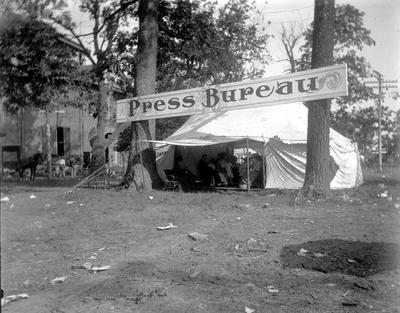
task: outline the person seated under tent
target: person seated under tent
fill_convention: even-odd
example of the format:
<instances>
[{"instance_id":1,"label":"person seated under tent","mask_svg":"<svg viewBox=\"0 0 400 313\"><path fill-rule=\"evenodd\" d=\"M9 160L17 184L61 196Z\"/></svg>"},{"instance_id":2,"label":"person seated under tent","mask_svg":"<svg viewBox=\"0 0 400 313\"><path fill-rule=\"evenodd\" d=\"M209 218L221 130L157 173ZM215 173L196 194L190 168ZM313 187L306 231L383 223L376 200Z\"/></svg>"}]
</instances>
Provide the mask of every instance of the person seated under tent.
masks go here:
<instances>
[{"instance_id":1,"label":"person seated under tent","mask_svg":"<svg viewBox=\"0 0 400 313\"><path fill-rule=\"evenodd\" d=\"M208 155L207 154L203 154L198 164L197 168L199 173L199 177L201 180L203 185L206 186L215 186L216 177L216 169L214 164L208 159Z\"/></svg>"},{"instance_id":2,"label":"person seated under tent","mask_svg":"<svg viewBox=\"0 0 400 313\"><path fill-rule=\"evenodd\" d=\"M233 176L232 183L234 187L238 187L240 182L240 164L238 163L238 159L236 156L232 155L230 157L230 161L232 165L232 172Z\"/></svg>"},{"instance_id":3,"label":"person seated under tent","mask_svg":"<svg viewBox=\"0 0 400 313\"><path fill-rule=\"evenodd\" d=\"M219 179L219 183L221 186L225 186L232 185L233 178L232 165L232 164L227 157L226 152L222 152L218 154L217 164L217 168Z\"/></svg>"},{"instance_id":4,"label":"person seated under tent","mask_svg":"<svg viewBox=\"0 0 400 313\"><path fill-rule=\"evenodd\" d=\"M242 189L247 189L249 183L251 188L263 188L263 168L262 157L258 154L250 156L248 162L246 157L243 163L239 166L240 183L239 187Z\"/></svg>"},{"instance_id":5,"label":"person seated under tent","mask_svg":"<svg viewBox=\"0 0 400 313\"><path fill-rule=\"evenodd\" d=\"M174 176L175 174L177 181L181 184L184 191L191 191L192 187L192 183L193 185L195 181L195 175L190 171L188 167L184 162L182 156L177 156L173 170Z\"/></svg>"},{"instance_id":6,"label":"person seated under tent","mask_svg":"<svg viewBox=\"0 0 400 313\"><path fill-rule=\"evenodd\" d=\"M263 166L262 157L258 154L254 154L251 159L250 176L251 187L254 188L262 188L263 182L263 172L262 174Z\"/></svg>"}]
</instances>

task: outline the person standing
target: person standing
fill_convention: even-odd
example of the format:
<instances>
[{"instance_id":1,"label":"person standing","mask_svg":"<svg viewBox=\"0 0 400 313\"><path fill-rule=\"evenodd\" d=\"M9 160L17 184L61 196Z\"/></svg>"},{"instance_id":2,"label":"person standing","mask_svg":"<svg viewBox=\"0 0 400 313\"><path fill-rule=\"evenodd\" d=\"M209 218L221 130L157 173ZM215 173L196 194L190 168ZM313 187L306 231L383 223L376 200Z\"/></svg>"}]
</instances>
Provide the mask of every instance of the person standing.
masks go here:
<instances>
[{"instance_id":1,"label":"person standing","mask_svg":"<svg viewBox=\"0 0 400 313\"><path fill-rule=\"evenodd\" d=\"M75 168L76 161L74 156L70 156L68 164L70 166L71 170L71 177L76 177L76 166Z\"/></svg>"},{"instance_id":2,"label":"person standing","mask_svg":"<svg viewBox=\"0 0 400 313\"><path fill-rule=\"evenodd\" d=\"M60 157L56 164L58 169L58 172L56 168L56 175L58 175L60 177L65 177L65 170L66 162L63 156L60 156Z\"/></svg>"}]
</instances>

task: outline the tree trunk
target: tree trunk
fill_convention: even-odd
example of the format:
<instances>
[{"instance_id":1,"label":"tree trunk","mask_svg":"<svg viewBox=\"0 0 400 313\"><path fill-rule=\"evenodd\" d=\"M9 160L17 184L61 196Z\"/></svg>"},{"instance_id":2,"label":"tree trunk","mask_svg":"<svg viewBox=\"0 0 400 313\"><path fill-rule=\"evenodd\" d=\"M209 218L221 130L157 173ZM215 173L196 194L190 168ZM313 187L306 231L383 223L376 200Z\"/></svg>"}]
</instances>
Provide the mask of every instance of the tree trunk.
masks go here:
<instances>
[{"instance_id":1,"label":"tree trunk","mask_svg":"<svg viewBox=\"0 0 400 313\"><path fill-rule=\"evenodd\" d=\"M136 69L135 86L136 96L138 97L155 93L156 70L157 60L158 32L158 0L140 0L139 7L139 30L138 47L136 55ZM132 172L132 165L140 163L149 171L152 181L153 187L158 187L160 183L160 179L157 173L154 148L152 143L142 142L146 139L155 139L155 120L147 122L146 121L132 122L132 129L131 154L126 175L128 178ZM143 186L149 185L143 182Z\"/></svg>"},{"instance_id":2,"label":"tree trunk","mask_svg":"<svg viewBox=\"0 0 400 313\"><path fill-rule=\"evenodd\" d=\"M108 93L110 90L110 86L102 80L99 84L100 97L97 112L97 133L93 141L92 151L92 155L90 163L90 171L93 172L103 165L105 164L105 155L106 143L104 133L105 135L105 130L107 118L108 108Z\"/></svg>"},{"instance_id":3,"label":"tree trunk","mask_svg":"<svg viewBox=\"0 0 400 313\"><path fill-rule=\"evenodd\" d=\"M330 124L329 125L331 99L322 99L308 102L308 119L307 142L307 159L305 179L303 190L304 196L313 198L323 196L329 191L332 178L331 168L330 164L332 160L330 157L329 136ZM335 4L334 0L315 0L314 19L312 50L312 68L316 68L333 65L334 30L335 8Z\"/></svg>"}]
</instances>

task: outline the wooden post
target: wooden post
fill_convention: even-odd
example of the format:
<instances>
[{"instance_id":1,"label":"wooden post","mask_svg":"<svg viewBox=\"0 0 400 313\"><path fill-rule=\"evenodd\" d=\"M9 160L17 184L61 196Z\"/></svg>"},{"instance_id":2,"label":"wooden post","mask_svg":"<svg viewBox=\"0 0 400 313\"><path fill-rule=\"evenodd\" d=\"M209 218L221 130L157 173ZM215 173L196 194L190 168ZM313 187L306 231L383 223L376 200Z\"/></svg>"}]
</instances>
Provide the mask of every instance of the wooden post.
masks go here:
<instances>
[{"instance_id":1,"label":"wooden post","mask_svg":"<svg viewBox=\"0 0 400 313\"><path fill-rule=\"evenodd\" d=\"M267 171L266 156L265 151L266 147L266 143L264 141L263 145L262 156L262 166L263 184L263 189L265 189L267 182L267 174L269 173L266 173Z\"/></svg>"},{"instance_id":2,"label":"wooden post","mask_svg":"<svg viewBox=\"0 0 400 313\"><path fill-rule=\"evenodd\" d=\"M379 72L375 71L378 77L378 86L379 90L378 97L378 150L379 156L378 154L379 160L378 159L379 165L379 171L381 174L382 170L382 133L381 135L382 126L381 122L382 118L382 107L381 103L382 95L382 76Z\"/></svg>"},{"instance_id":3,"label":"wooden post","mask_svg":"<svg viewBox=\"0 0 400 313\"><path fill-rule=\"evenodd\" d=\"M46 110L46 141L47 157L48 175L48 177L49 181L52 177L52 166L51 147L51 134L49 117L49 113L47 109Z\"/></svg>"},{"instance_id":4,"label":"wooden post","mask_svg":"<svg viewBox=\"0 0 400 313\"><path fill-rule=\"evenodd\" d=\"M246 138L246 146L247 154L246 152L247 156L247 191L249 194L250 190L250 170L249 165L250 167L249 154L249 140L250 139Z\"/></svg>"}]
</instances>

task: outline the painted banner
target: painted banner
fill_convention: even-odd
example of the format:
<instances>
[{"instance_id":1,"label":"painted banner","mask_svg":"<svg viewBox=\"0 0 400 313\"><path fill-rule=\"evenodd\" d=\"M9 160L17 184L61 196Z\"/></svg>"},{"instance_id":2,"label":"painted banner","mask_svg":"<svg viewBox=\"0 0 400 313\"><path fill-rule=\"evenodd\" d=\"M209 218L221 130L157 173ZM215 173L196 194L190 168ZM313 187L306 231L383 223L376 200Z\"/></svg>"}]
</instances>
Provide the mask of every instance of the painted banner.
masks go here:
<instances>
[{"instance_id":1,"label":"painted banner","mask_svg":"<svg viewBox=\"0 0 400 313\"><path fill-rule=\"evenodd\" d=\"M196 114L272 105L307 101L348 95L347 80L347 64L341 64L291 74L217 85L211 85L198 88L161 93L126 99L117 101L116 123Z\"/></svg>"}]
</instances>

